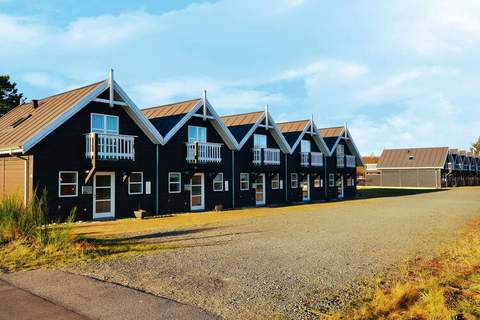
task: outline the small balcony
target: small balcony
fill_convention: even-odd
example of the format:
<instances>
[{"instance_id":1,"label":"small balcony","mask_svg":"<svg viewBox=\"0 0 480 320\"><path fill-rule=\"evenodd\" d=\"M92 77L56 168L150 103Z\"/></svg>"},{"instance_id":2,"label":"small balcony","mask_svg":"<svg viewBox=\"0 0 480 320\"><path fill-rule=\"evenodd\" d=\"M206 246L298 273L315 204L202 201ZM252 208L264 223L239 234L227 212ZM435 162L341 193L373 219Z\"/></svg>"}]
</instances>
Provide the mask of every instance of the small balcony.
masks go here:
<instances>
[{"instance_id":1,"label":"small balcony","mask_svg":"<svg viewBox=\"0 0 480 320\"><path fill-rule=\"evenodd\" d=\"M312 166L313 167L319 167L323 166L323 154L319 152L301 152L300 155L300 165L304 167Z\"/></svg>"},{"instance_id":2,"label":"small balcony","mask_svg":"<svg viewBox=\"0 0 480 320\"><path fill-rule=\"evenodd\" d=\"M256 165L280 165L280 149L270 148L254 148L253 151L253 164Z\"/></svg>"},{"instance_id":3,"label":"small balcony","mask_svg":"<svg viewBox=\"0 0 480 320\"><path fill-rule=\"evenodd\" d=\"M134 146L135 136L114 134L105 134L93 132L86 134L86 150L85 154L87 159L91 159L95 158L98 160L128 160L135 161L135 150Z\"/></svg>"},{"instance_id":4,"label":"small balcony","mask_svg":"<svg viewBox=\"0 0 480 320\"><path fill-rule=\"evenodd\" d=\"M210 163L221 163L222 159L221 154L221 150L222 144L217 143L199 142L193 142L191 143L186 143L187 152L186 161L189 163L203 163L201 164Z\"/></svg>"},{"instance_id":5,"label":"small balcony","mask_svg":"<svg viewBox=\"0 0 480 320\"><path fill-rule=\"evenodd\" d=\"M355 156L351 155L346 155L346 167L349 168L355 168L356 166L356 160Z\"/></svg>"}]
</instances>

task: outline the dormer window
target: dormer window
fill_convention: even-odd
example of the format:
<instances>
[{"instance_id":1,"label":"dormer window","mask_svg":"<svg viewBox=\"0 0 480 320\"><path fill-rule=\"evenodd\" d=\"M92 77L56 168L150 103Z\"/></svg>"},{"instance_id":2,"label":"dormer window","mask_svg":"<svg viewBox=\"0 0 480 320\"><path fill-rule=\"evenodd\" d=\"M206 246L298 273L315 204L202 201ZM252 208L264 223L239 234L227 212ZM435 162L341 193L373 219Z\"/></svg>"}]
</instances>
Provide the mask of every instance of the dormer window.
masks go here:
<instances>
[{"instance_id":1,"label":"dormer window","mask_svg":"<svg viewBox=\"0 0 480 320\"><path fill-rule=\"evenodd\" d=\"M103 114L91 113L91 132L106 134L119 134L119 120L118 116L107 115Z\"/></svg>"},{"instance_id":2,"label":"dormer window","mask_svg":"<svg viewBox=\"0 0 480 320\"><path fill-rule=\"evenodd\" d=\"M267 139L266 135L258 134L254 134L254 148L257 149L263 149L267 148Z\"/></svg>"},{"instance_id":3,"label":"dormer window","mask_svg":"<svg viewBox=\"0 0 480 320\"><path fill-rule=\"evenodd\" d=\"M195 126L189 126L188 129L188 142L192 143L195 142L201 142L205 143L207 139L206 134L206 129L205 127Z\"/></svg>"},{"instance_id":4,"label":"dormer window","mask_svg":"<svg viewBox=\"0 0 480 320\"><path fill-rule=\"evenodd\" d=\"M311 145L309 140L301 140L301 151L302 153L306 153L311 152Z\"/></svg>"}]
</instances>

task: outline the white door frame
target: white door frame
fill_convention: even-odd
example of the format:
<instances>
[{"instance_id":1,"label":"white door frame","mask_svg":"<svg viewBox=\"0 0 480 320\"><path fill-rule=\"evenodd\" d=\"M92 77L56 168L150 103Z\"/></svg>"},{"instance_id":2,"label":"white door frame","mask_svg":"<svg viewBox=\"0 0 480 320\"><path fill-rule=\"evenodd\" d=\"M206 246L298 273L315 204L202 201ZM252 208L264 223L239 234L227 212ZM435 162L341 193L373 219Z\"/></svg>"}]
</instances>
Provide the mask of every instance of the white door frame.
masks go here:
<instances>
[{"instance_id":1,"label":"white door frame","mask_svg":"<svg viewBox=\"0 0 480 320\"><path fill-rule=\"evenodd\" d=\"M303 178L302 181L302 200L305 201L310 201L310 174L307 174L306 176L307 180L306 178L307 188L307 197L304 197L303 190Z\"/></svg>"},{"instance_id":2,"label":"white door frame","mask_svg":"<svg viewBox=\"0 0 480 320\"><path fill-rule=\"evenodd\" d=\"M338 199L343 199L344 197L344 176L342 175L340 175L339 179L337 179L337 185ZM341 192L338 192L339 187L340 185L341 187ZM338 184L339 182L341 184L339 185Z\"/></svg>"},{"instance_id":3,"label":"white door frame","mask_svg":"<svg viewBox=\"0 0 480 320\"><path fill-rule=\"evenodd\" d=\"M102 219L115 218L115 172L96 172L93 178L93 193L92 191L93 199L93 219ZM110 201L111 203L111 212L105 213L96 213L96 181L97 175L99 175L110 176L110 180L111 186L110 185L111 193L110 192L111 197Z\"/></svg>"},{"instance_id":4,"label":"white door frame","mask_svg":"<svg viewBox=\"0 0 480 320\"><path fill-rule=\"evenodd\" d=\"M255 197L256 205L258 206L265 205L266 203L266 177L265 173L262 173L257 176L257 180L260 177L262 177L262 182L263 188L262 186L263 201L258 201L256 200L257 188L257 183L255 180Z\"/></svg>"},{"instance_id":5,"label":"white door frame","mask_svg":"<svg viewBox=\"0 0 480 320\"><path fill-rule=\"evenodd\" d=\"M201 176L201 185L200 183L201 189L201 205L197 206L193 206L192 201L193 184L192 183L193 175L192 178L190 180L190 210L193 211L205 210L205 177L204 173L195 173L194 176Z\"/></svg>"}]
</instances>

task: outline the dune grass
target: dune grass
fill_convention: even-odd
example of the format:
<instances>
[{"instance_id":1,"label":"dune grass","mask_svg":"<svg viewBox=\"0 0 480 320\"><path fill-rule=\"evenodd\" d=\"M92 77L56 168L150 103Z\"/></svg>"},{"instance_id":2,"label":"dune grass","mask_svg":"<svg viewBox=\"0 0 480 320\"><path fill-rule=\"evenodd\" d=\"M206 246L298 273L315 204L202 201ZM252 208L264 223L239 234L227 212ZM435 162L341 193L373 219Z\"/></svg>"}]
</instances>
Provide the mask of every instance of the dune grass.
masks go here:
<instances>
[{"instance_id":1,"label":"dune grass","mask_svg":"<svg viewBox=\"0 0 480 320\"><path fill-rule=\"evenodd\" d=\"M33 197L26 206L15 196L6 197L0 201L0 272L8 272L35 269L45 267L59 267L71 263L76 263L93 259L112 257L118 255L134 254L171 248L174 245L160 244L147 244L128 239L98 239L81 236L74 232L75 224L73 222L75 210L73 210L66 222L61 223L49 221L48 216L47 195L45 191L41 197Z\"/></svg>"},{"instance_id":2,"label":"dune grass","mask_svg":"<svg viewBox=\"0 0 480 320\"><path fill-rule=\"evenodd\" d=\"M349 319L356 320L379 319L414 319L437 320L450 319L461 320L480 319L480 219L470 223L468 230L458 239L443 246L434 257L418 257L407 261L399 267L399 276L389 281L387 275L378 279L373 287L365 293L364 300L357 305L350 307L322 318L332 320Z\"/></svg>"}]
</instances>

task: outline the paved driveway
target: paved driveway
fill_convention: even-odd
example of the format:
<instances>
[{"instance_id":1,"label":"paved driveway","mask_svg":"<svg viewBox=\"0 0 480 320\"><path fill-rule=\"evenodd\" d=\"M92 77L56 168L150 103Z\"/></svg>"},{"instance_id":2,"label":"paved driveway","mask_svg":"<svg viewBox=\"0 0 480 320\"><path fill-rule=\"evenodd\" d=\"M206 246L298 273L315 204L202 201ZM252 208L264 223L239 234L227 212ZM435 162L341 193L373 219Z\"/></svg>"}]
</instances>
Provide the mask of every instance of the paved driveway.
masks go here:
<instances>
[{"instance_id":1,"label":"paved driveway","mask_svg":"<svg viewBox=\"0 0 480 320\"><path fill-rule=\"evenodd\" d=\"M308 205L286 209L280 208L278 214L251 216L223 224L217 223L208 227L179 231L168 234L159 233L138 237L144 241L173 242L179 244L181 248L153 254L121 258L74 267L73 271L138 288L203 308L228 319L242 319L277 316L294 319L314 317L310 310L325 311L355 297L358 286L362 279L394 263L400 258L420 252L427 253L442 241L454 237L467 220L479 216L480 202L480 188L463 188L445 191L406 196Z\"/></svg>"}]
</instances>

